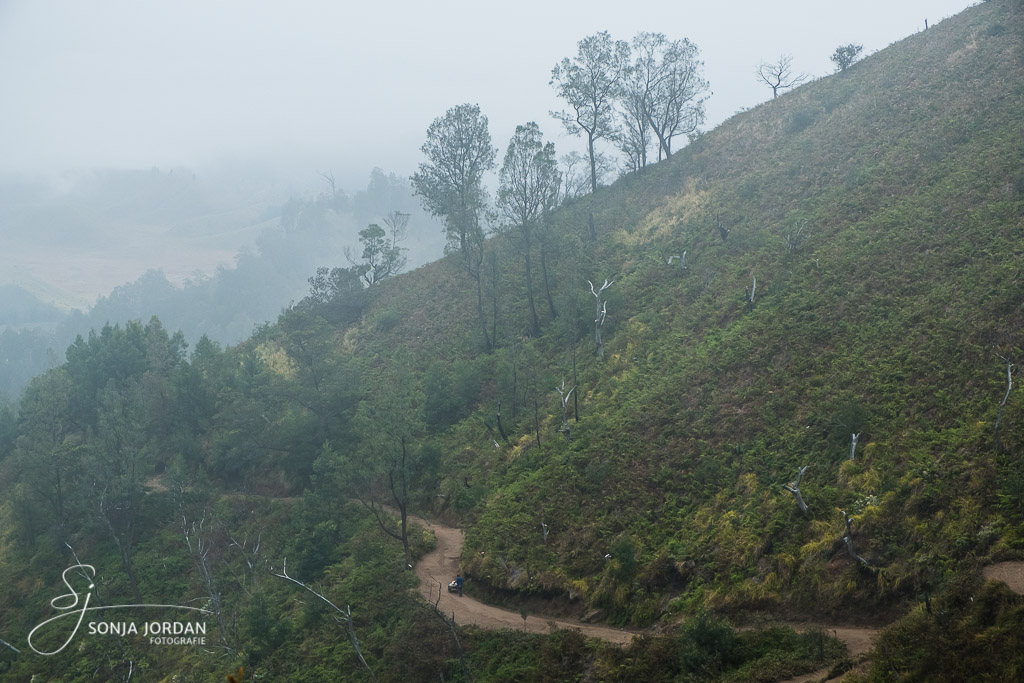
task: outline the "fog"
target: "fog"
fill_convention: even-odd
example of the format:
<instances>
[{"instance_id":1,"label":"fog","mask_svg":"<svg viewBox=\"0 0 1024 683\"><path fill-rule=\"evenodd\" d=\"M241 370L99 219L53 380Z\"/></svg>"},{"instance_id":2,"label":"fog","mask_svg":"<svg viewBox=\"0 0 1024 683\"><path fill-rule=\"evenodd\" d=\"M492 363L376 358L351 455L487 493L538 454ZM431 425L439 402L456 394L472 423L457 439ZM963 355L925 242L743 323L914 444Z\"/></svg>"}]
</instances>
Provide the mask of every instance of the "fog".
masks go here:
<instances>
[{"instance_id":1,"label":"fog","mask_svg":"<svg viewBox=\"0 0 1024 683\"><path fill-rule=\"evenodd\" d=\"M494 142L501 148L518 124L535 119L563 151L579 141L566 139L547 111L561 107L549 83L552 65L575 52L576 40L603 29L626 41L639 30L661 31L674 38L687 37L700 47L714 94L708 104L707 128L771 95L753 76L758 61L792 53L796 69L818 77L833 71L828 57L838 44L863 43L866 55L970 5L964 0L838 3L803 0L784 2L526 2L507 4L450 1L356 3L308 0L287 3L247 0L156 2L148 0L105 0L96 4L69 0L7 0L0 4L0 171L38 172L77 167L193 166L233 159L249 164L272 163L289 171L332 168L344 188L361 187L373 166L407 175L415 169L426 126L449 107L465 102L478 103L490 120Z\"/></svg>"},{"instance_id":2,"label":"fog","mask_svg":"<svg viewBox=\"0 0 1024 683\"><path fill-rule=\"evenodd\" d=\"M642 31L657 31L698 45L711 89L704 131L772 96L755 75L757 63L792 54L794 70L815 78L834 71L829 57L837 46L857 42L867 55L969 6L965 0L840 3L800 0L782 3L607 2L526 2L499 5L447 0L429 3L229 0L166 3L149 0L0 0L0 288L6 287L0 305L0 348L18 376L0 377L0 390L14 391L49 360L39 351L51 344L58 359L68 338L109 321L159 314L171 329L184 328L192 339L206 330L225 344L237 341L299 296L316 267L345 265L341 251L357 242L357 231L391 210L411 211L409 259L411 267L441 256L441 226L420 210L405 180L422 160L419 150L431 121L456 104L477 103L489 119L493 144L503 150L517 125L535 120L561 154L584 147L548 114L563 107L549 82L554 64L575 54L577 40L604 29L623 41ZM332 174L344 194L325 202L324 173ZM55 337L26 337L28 329L59 329ZM70 308L92 310L88 318L61 319Z\"/></svg>"}]
</instances>

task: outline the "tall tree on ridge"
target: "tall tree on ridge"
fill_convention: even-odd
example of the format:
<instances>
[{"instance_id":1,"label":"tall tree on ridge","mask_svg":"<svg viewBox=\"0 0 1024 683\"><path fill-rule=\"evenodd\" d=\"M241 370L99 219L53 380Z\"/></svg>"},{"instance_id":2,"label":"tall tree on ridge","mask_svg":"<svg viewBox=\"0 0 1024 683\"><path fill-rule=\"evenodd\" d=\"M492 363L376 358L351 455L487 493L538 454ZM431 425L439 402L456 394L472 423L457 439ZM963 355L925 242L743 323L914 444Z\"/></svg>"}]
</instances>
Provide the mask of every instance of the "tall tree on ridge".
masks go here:
<instances>
[{"instance_id":1,"label":"tall tree on ridge","mask_svg":"<svg viewBox=\"0 0 1024 683\"><path fill-rule=\"evenodd\" d=\"M494 168L497 149L491 146L487 117L482 115L478 105L464 104L449 109L443 117L435 119L427 131L427 140L421 148L428 159L411 178L415 193L423 198L423 202L429 213L444 220L448 242L447 251L460 253L464 270L475 280L477 287L477 308L487 350L494 348L484 312L481 273L485 235L481 222L487 203L487 194L483 184L483 174Z\"/></svg>"},{"instance_id":2,"label":"tall tree on ridge","mask_svg":"<svg viewBox=\"0 0 1024 683\"><path fill-rule=\"evenodd\" d=\"M606 30L578 41L578 54L574 59L565 58L553 68L550 84L554 86L560 97L566 101L572 111L551 112L552 116L562 122L571 135L586 135L591 169L591 191L597 191L597 159L594 144L596 140L612 137L615 133L614 101L618 95L622 73L628 67L629 45L623 41L614 41Z\"/></svg>"},{"instance_id":3,"label":"tall tree on ridge","mask_svg":"<svg viewBox=\"0 0 1024 683\"><path fill-rule=\"evenodd\" d=\"M536 310L533 285L531 253L536 234L549 211L557 200L560 182L553 142L544 143L542 134L536 123L531 122L517 127L514 135L509 144L499 176L499 187L497 195L497 205L519 238L525 261L526 286L530 315L530 332L537 337L541 331Z\"/></svg>"}]
</instances>

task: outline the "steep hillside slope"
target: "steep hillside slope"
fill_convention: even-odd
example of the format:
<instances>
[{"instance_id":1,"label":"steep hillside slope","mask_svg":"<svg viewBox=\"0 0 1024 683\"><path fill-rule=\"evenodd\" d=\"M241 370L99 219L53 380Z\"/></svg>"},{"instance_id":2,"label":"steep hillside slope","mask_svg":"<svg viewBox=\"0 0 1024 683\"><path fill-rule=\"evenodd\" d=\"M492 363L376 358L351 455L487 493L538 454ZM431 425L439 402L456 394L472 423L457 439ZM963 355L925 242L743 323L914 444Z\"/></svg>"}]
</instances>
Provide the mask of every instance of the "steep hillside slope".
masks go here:
<instances>
[{"instance_id":1,"label":"steep hillside slope","mask_svg":"<svg viewBox=\"0 0 1024 683\"><path fill-rule=\"evenodd\" d=\"M475 282L455 255L365 289L351 270L322 274L312 293L240 345L224 349L204 337L191 349L157 320L105 327L69 347L66 363L31 381L15 410L0 409L0 566L0 639L0 673L86 681L160 670L203 681L243 663L253 678L419 680L548 680L774 680L827 666L849 669L823 631L733 631L722 617L751 618L757 613L882 630L873 665L853 674L914 680L1019 679L1024 667L1024 599L982 574L986 564L1024 558L1024 399L1017 376L1024 357L1024 5L1018 0L991 0L819 81L737 116L657 165L556 210L535 246L533 275L541 334L530 334L522 244L504 232L487 241ZM56 658L17 648L49 612L71 562L93 565L106 604L207 604L212 649L155 649L136 639L88 638ZM524 616L570 616L644 632L627 648L596 644L573 632L532 635L462 629L421 599L409 570L434 542L410 520L413 513L466 531L460 565L469 595ZM289 579L328 595L348 621ZM595 316L604 348L596 354Z\"/></svg>"},{"instance_id":2,"label":"steep hillside slope","mask_svg":"<svg viewBox=\"0 0 1024 683\"><path fill-rule=\"evenodd\" d=\"M440 262L394 282L358 328L346 333L346 350L387 363L391 348L407 348L427 378L424 401L458 401L461 383L474 387L439 427L464 416L438 437L444 455L442 492L470 522L464 565L471 578L498 588L572 595L624 621L649 622L677 595L680 606L796 604L804 609L870 612L942 585L954 571L1021 548L1020 509L1014 500L1024 472L1017 463L1024 406L1020 392L1011 392L1001 418L1003 455L994 447L994 422L1006 388L1006 362L1022 356L1024 213L1024 83L1019 2L989 2L868 58L843 73L817 81L733 119L647 172L623 180L557 215L562 239L550 257L560 315L539 339L527 339L515 251L501 243L499 351L478 357L474 293L453 262ZM609 280L604 362L593 357L590 281ZM561 411L556 385L573 386L573 339L578 342L579 421L572 420L571 443L558 433ZM514 445L501 444L493 417L500 399L506 428L516 419ZM808 465L801 487L807 515L782 487ZM843 549L847 528L840 510L850 515L856 559ZM595 243L586 236L590 210L600 233ZM667 260L686 252L686 269ZM851 434L859 434L852 461Z\"/></svg>"}]
</instances>

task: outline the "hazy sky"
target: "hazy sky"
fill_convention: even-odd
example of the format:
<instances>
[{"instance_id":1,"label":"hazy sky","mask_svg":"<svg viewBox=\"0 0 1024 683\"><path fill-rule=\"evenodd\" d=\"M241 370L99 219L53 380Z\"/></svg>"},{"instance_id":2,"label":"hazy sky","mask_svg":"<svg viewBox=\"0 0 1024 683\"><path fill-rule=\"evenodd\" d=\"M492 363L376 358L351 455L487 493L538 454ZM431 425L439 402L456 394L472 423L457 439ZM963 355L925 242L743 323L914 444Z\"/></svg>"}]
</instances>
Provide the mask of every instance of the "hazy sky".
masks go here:
<instances>
[{"instance_id":1,"label":"hazy sky","mask_svg":"<svg viewBox=\"0 0 1024 683\"><path fill-rule=\"evenodd\" d=\"M672 38L688 38L700 47L713 94L708 104L707 130L736 112L770 98L770 90L755 80L757 62L792 53L796 69L818 77L833 71L828 57L839 44L861 43L868 54L974 4L965 0L805 0L716 2L617 0L552 0L497 3L439 0L433 2L322 0L0 0L0 171L40 171L79 167L195 166L231 158L249 163L274 162L294 168L330 169L349 190L363 186L373 166L406 175L416 169L427 126L450 106L475 101L490 119L493 142L503 151L516 125L535 119L562 152L578 146L547 113L561 106L549 84L551 67L563 57L575 55L578 39L603 29L626 41L640 30L660 31Z\"/></svg>"}]
</instances>

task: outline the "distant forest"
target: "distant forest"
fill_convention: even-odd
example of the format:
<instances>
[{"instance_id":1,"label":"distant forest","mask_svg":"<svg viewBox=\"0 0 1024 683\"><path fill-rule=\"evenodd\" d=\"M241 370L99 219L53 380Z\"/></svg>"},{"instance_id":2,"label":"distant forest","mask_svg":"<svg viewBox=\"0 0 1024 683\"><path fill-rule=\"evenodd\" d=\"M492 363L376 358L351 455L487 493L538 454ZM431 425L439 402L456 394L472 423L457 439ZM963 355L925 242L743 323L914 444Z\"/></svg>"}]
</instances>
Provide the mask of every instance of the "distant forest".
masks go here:
<instances>
[{"instance_id":1,"label":"distant forest","mask_svg":"<svg viewBox=\"0 0 1024 683\"><path fill-rule=\"evenodd\" d=\"M236 255L234 267L220 267L213 275L190 278L181 287L171 282L162 270L152 270L100 297L88 311L73 310L69 313L43 301L25 288L11 283L0 287L0 400L16 398L31 378L64 362L64 351L80 335L109 326L157 316L171 330L180 330L192 344L204 334L220 344L231 345L248 338L256 327L276 319L282 309L309 293L309 279L318 268L347 265L344 249L357 250L359 232L394 211L410 214L406 239L402 243L409 270L441 257L445 241L440 225L420 207L406 179L374 168L366 189L350 195L335 187L329 174L324 175L326 190L310 198L292 198L262 215L266 228Z\"/></svg>"}]
</instances>

